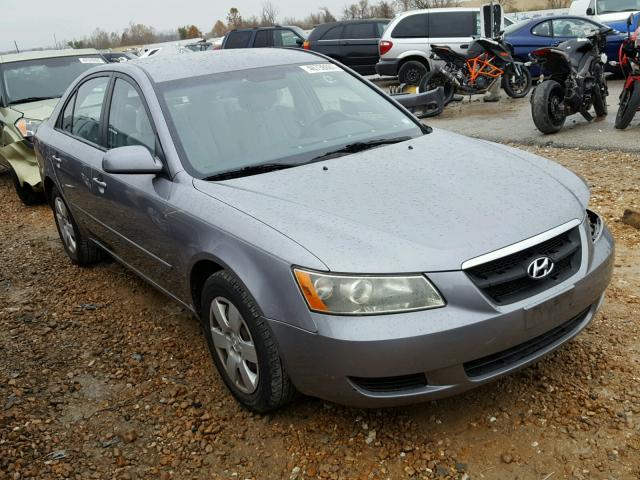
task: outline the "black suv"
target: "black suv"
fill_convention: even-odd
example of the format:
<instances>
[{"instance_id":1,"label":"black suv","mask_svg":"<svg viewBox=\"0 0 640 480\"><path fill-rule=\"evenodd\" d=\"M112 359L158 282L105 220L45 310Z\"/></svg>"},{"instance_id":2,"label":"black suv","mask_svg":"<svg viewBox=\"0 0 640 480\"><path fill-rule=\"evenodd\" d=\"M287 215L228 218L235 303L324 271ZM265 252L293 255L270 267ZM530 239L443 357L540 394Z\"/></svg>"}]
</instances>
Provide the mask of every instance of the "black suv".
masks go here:
<instances>
[{"instance_id":1,"label":"black suv","mask_svg":"<svg viewBox=\"0 0 640 480\"><path fill-rule=\"evenodd\" d=\"M259 27L233 30L226 35L222 45L222 49L252 48L275 47L302 47L303 44L307 37L306 33L298 27L292 26L275 26L271 27Z\"/></svg>"},{"instance_id":2,"label":"black suv","mask_svg":"<svg viewBox=\"0 0 640 480\"><path fill-rule=\"evenodd\" d=\"M320 25L313 30L303 48L324 54L339 61L362 75L370 75L375 74L375 66L379 59L378 42L390 20L384 19L368 19L364 20L352 20L328 23Z\"/></svg>"}]
</instances>

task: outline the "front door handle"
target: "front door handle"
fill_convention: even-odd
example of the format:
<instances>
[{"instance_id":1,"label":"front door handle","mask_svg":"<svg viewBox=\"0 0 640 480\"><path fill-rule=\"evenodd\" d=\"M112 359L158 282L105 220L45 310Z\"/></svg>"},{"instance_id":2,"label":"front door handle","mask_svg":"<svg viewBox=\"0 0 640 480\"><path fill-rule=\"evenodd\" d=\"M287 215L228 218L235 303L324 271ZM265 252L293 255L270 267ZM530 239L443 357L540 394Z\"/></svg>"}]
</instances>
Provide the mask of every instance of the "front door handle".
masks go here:
<instances>
[{"instance_id":1,"label":"front door handle","mask_svg":"<svg viewBox=\"0 0 640 480\"><path fill-rule=\"evenodd\" d=\"M103 193L107 186L107 183L103 181L96 177L95 176L92 180L99 188L100 193Z\"/></svg>"},{"instance_id":2,"label":"front door handle","mask_svg":"<svg viewBox=\"0 0 640 480\"><path fill-rule=\"evenodd\" d=\"M461 47L459 48L463 49L467 49L469 48L469 44L463 44L459 46Z\"/></svg>"},{"instance_id":3,"label":"front door handle","mask_svg":"<svg viewBox=\"0 0 640 480\"><path fill-rule=\"evenodd\" d=\"M61 168L62 164L62 160L61 158L56 156L57 155L52 155L51 159L55 162L55 166L58 168Z\"/></svg>"}]
</instances>

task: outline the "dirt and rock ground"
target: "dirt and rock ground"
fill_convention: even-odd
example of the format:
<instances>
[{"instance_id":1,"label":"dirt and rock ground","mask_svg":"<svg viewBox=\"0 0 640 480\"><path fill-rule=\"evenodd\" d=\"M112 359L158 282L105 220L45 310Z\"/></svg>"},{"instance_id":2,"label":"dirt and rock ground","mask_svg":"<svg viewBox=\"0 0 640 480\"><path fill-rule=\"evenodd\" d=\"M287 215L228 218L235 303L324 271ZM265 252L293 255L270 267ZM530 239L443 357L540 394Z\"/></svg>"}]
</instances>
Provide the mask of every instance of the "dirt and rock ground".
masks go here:
<instances>
[{"instance_id":1,"label":"dirt and rock ground","mask_svg":"<svg viewBox=\"0 0 640 480\"><path fill-rule=\"evenodd\" d=\"M305 478L358 479L438 478L466 479L640 479L640 231L619 221L625 208L640 209L640 154L527 147L571 168L589 181L593 189L593 207L603 214L617 239L617 261L605 305L590 326L572 342L530 368L502 380L454 398L402 408L379 410L352 409L303 397L284 410L265 416L251 414L239 407L225 389L213 366L197 322L176 305L114 262L87 269L76 268L66 258L47 206L26 208L19 203L7 175L0 175L0 400L0 479L140 479L301 479Z\"/></svg>"}]
</instances>

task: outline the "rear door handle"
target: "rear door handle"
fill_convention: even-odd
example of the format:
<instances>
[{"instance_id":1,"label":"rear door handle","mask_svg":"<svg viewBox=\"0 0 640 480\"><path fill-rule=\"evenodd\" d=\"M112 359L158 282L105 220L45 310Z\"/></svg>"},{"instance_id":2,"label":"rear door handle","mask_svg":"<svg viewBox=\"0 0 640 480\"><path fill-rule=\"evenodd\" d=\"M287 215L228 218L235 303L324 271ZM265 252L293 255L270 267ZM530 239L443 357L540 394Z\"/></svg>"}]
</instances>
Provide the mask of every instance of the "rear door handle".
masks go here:
<instances>
[{"instance_id":1,"label":"rear door handle","mask_svg":"<svg viewBox=\"0 0 640 480\"><path fill-rule=\"evenodd\" d=\"M469 48L469 44L463 44L459 46L461 47L459 48L463 49L467 49Z\"/></svg>"}]
</instances>

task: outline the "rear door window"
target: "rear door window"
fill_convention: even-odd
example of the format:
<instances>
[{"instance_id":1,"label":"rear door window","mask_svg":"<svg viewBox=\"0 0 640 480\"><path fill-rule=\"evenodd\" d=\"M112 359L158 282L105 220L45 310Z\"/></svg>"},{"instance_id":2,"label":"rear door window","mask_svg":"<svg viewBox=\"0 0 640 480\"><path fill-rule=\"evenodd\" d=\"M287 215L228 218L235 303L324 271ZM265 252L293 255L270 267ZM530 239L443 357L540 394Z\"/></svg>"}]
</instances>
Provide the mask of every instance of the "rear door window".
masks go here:
<instances>
[{"instance_id":1,"label":"rear door window","mask_svg":"<svg viewBox=\"0 0 640 480\"><path fill-rule=\"evenodd\" d=\"M320 39L321 40L338 40L342 38L343 26L341 25L339 26L335 26L329 29Z\"/></svg>"},{"instance_id":2,"label":"rear door window","mask_svg":"<svg viewBox=\"0 0 640 480\"><path fill-rule=\"evenodd\" d=\"M400 21L393 30L392 37L397 38L421 38L428 37L428 25L427 14L416 14L408 16Z\"/></svg>"},{"instance_id":3,"label":"rear door window","mask_svg":"<svg viewBox=\"0 0 640 480\"><path fill-rule=\"evenodd\" d=\"M376 36L373 23L358 23L356 24L350 24L346 25L343 37L345 39L365 39L376 38Z\"/></svg>"},{"instance_id":4,"label":"rear door window","mask_svg":"<svg viewBox=\"0 0 640 480\"><path fill-rule=\"evenodd\" d=\"M268 30L261 30L256 33L256 36L254 42L254 47L257 48L269 47L273 45L272 40L272 31Z\"/></svg>"},{"instance_id":5,"label":"rear door window","mask_svg":"<svg viewBox=\"0 0 640 480\"><path fill-rule=\"evenodd\" d=\"M238 48L248 48L250 40L252 35L252 31L236 31L228 34L228 38L226 43L225 48L231 49Z\"/></svg>"},{"instance_id":6,"label":"rear door window","mask_svg":"<svg viewBox=\"0 0 640 480\"><path fill-rule=\"evenodd\" d=\"M452 12L438 12L429 14L429 36L432 38L447 38L470 37L479 34L479 22L478 24L479 13L470 11L456 11Z\"/></svg>"},{"instance_id":7,"label":"rear door window","mask_svg":"<svg viewBox=\"0 0 640 480\"><path fill-rule=\"evenodd\" d=\"M109 81L109 77L97 77L87 81L80 86L77 91L71 129L73 135L86 140L94 144L100 144L100 121L106 89Z\"/></svg>"}]
</instances>

